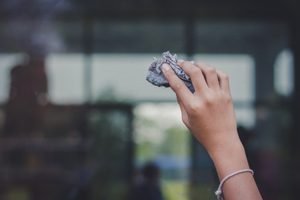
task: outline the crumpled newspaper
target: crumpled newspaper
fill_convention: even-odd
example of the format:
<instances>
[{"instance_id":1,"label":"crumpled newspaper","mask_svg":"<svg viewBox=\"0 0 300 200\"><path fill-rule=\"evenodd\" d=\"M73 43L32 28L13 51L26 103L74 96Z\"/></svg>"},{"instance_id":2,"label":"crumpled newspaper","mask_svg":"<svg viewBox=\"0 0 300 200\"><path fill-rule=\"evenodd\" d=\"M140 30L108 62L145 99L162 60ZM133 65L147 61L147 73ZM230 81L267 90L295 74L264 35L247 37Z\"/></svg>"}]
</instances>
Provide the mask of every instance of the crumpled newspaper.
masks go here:
<instances>
[{"instance_id":1,"label":"crumpled newspaper","mask_svg":"<svg viewBox=\"0 0 300 200\"><path fill-rule=\"evenodd\" d=\"M169 51L163 53L161 58L157 59L158 58L154 58L154 62L150 65L146 79L148 81L154 85L159 87L161 86L168 87L170 86L168 82L165 78L161 69L162 65L165 63L169 64L172 69L173 69L175 73L185 84L192 93L195 91L190 78L182 69L177 63L178 59L176 54L172 55Z\"/></svg>"}]
</instances>

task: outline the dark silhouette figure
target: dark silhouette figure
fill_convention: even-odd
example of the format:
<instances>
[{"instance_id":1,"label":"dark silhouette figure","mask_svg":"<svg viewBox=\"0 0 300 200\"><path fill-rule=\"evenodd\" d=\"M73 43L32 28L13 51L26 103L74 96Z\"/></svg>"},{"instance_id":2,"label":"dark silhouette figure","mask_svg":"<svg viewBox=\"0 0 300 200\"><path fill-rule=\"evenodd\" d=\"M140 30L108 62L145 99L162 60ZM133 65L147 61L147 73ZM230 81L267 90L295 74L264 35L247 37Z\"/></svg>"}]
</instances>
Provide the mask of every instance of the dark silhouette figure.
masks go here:
<instances>
[{"instance_id":1,"label":"dark silhouette figure","mask_svg":"<svg viewBox=\"0 0 300 200\"><path fill-rule=\"evenodd\" d=\"M43 165L42 153L38 151L25 151L23 146L27 143L22 143L23 139L30 141L38 137L43 137L43 121L47 100L48 86L45 68L45 56L41 54L29 54L27 58L21 63L12 68L10 74L10 83L9 98L5 110L5 119L3 137L9 139L6 141L16 144L16 148L12 148L2 156L3 163L8 167L13 169L17 168L36 170L41 170ZM39 184L39 176L36 177L28 175L24 172L27 175L25 180L21 179L26 183L26 187L29 192L31 200L39 199L43 199L45 200L52 197L44 194L55 194L53 188L47 187L47 183ZM16 175L9 180L12 184L20 184L19 180L21 180L18 175Z\"/></svg>"},{"instance_id":2,"label":"dark silhouette figure","mask_svg":"<svg viewBox=\"0 0 300 200\"><path fill-rule=\"evenodd\" d=\"M142 169L141 173L142 177L141 178L134 186L130 196L130 200L164 200L160 186L159 182L160 176L160 171L158 166L153 163L147 163Z\"/></svg>"},{"instance_id":3,"label":"dark silhouette figure","mask_svg":"<svg viewBox=\"0 0 300 200\"><path fill-rule=\"evenodd\" d=\"M39 131L42 124L43 112L43 107L47 102L47 97L48 89L47 78L45 70L45 57L42 55L28 55L28 61L18 65L12 68L10 76L11 76L10 85L9 97L6 108L6 118L4 127L4 131L5 137L25 137L30 135L34 132Z\"/></svg>"}]
</instances>

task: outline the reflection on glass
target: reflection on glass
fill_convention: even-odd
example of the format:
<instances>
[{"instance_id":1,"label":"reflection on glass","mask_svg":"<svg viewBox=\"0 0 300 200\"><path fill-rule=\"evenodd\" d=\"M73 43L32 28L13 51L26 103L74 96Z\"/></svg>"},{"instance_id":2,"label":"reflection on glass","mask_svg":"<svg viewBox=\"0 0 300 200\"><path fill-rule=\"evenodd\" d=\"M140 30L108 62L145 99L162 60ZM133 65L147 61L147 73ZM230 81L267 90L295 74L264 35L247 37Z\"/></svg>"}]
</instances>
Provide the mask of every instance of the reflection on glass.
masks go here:
<instances>
[{"instance_id":1,"label":"reflection on glass","mask_svg":"<svg viewBox=\"0 0 300 200\"><path fill-rule=\"evenodd\" d=\"M136 107L135 112L135 135L134 140L136 145L135 158L135 165L138 171L146 163L150 161L155 163L160 168L162 191L166 199L177 199L188 200L188 188L190 164L190 149L189 145L190 137L186 129L181 121L180 109L175 103L155 104L144 103Z\"/></svg>"},{"instance_id":2,"label":"reflection on glass","mask_svg":"<svg viewBox=\"0 0 300 200\"><path fill-rule=\"evenodd\" d=\"M274 73L275 71L274 78L274 82L276 91L281 95L288 96L292 94L293 90L293 70L294 72L293 65L294 67L292 53L288 50L284 50L279 54L274 66Z\"/></svg>"}]
</instances>

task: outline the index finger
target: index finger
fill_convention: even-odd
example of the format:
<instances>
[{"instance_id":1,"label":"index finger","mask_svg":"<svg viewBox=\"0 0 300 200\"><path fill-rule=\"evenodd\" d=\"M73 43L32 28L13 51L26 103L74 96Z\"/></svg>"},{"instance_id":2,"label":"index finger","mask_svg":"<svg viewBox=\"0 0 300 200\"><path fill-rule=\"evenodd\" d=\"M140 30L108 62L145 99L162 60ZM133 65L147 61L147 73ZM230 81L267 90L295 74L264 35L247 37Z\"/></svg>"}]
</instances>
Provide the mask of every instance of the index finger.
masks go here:
<instances>
[{"instance_id":1,"label":"index finger","mask_svg":"<svg viewBox=\"0 0 300 200\"><path fill-rule=\"evenodd\" d=\"M172 89L176 94L179 99L184 103L187 100L185 99L190 99L194 96L193 95L189 90L182 80L180 78L179 79L175 73L168 64L163 64L162 69L163 72L165 77L168 81Z\"/></svg>"}]
</instances>

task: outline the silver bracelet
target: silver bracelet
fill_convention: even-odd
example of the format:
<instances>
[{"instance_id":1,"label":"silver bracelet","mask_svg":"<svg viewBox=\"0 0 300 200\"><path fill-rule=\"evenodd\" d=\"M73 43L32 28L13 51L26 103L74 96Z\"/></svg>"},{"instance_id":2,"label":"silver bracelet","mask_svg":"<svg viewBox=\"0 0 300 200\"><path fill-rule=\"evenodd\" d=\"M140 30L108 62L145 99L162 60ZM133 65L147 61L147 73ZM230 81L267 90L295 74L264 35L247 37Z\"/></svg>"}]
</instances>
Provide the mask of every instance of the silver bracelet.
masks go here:
<instances>
[{"instance_id":1,"label":"silver bracelet","mask_svg":"<svg viewBox=\"0 0 300 200\"><path fill-rule=\"evenodd\" d=\"M218 200L223 200L223 196L222 189L224 183L229 179L234 176L239 174L248 172L252 174L253 175L254 175L254 171L250 169L242 169L244 170L239 170L230 174L223 178L219 185L219 186L216 192L215 193L217 197Z\"/></svg>"}]
</instances>

